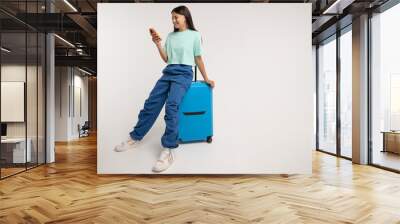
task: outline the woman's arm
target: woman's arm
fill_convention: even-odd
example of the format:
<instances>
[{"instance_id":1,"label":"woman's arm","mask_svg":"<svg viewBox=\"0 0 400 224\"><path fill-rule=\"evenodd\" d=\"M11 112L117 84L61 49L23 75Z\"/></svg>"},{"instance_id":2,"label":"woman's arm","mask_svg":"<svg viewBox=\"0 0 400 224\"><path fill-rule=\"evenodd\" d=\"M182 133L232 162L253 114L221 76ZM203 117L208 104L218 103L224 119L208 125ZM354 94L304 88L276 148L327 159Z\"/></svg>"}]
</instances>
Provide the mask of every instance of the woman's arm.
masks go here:
<instances>
[{"instance_id":1,"label":"woman's arm","mask_svg":"<svg viewBox=\"0 0 400 224\"><path fill-rule=\"evenodd\" d=\"M167 53L165 52L161 44L161 41L158 41L156 44L157 47L161 57L163 60L163 61L167 63L168 59Z\"/></svg>"},{"instance_id":2,"label":"woman's arm","mask_svg":"<svg viewBox=\"0 0 400 224\"><path fill-rule=\"evenodd\" d=\"M149 30L152 37L152 41L156 44L157 47L161 57L163 60L163 61L167 63L168 59L167 53L164 50L161 44L161 39L160 35L156 32L154 28L150 28Z\"/></svg>"},{"instance_id":3,"label":"woman's arm","mask_svg":"<svg viewBox=\"0 0 400 224\"><path fill-rule=\"evenodd\" d=\"M205 68L204 63L201 56L195 56L195 62L199 69L203 77L204 81L210 85L212 87L216 86L214 81L209 79L206 72Z\"/></svg>"}]
</instances>

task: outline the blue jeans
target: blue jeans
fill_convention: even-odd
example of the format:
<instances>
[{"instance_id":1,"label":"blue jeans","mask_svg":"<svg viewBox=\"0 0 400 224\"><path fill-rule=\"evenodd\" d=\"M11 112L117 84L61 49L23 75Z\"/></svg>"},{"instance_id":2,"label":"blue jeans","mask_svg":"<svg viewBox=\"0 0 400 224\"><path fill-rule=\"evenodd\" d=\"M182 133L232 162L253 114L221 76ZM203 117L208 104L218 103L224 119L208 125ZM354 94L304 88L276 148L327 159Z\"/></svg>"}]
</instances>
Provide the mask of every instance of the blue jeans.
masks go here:
<instances>
[{"instance_id":1,"label":"blue jeans","mask_svg":"<svg viewBox=\"0 0 400 224\"><path fill-rule=\"evenodd\" d=\"M190 86L193 78L193 73L192 66L181 64L168 64L162 71L163 74L153 88L149 96L145 101L143 109L140 112L138 116L138 121L131 132L129 133L132 139L137 140L141 140L147 133L153 125L157 118L164 104L165 104L165 114L164 119L166 124L166 128L161 140L162 146L166 148L174 148L178 147L178 116L179 106L183 98Z\"/></svg>"}]
</instances>

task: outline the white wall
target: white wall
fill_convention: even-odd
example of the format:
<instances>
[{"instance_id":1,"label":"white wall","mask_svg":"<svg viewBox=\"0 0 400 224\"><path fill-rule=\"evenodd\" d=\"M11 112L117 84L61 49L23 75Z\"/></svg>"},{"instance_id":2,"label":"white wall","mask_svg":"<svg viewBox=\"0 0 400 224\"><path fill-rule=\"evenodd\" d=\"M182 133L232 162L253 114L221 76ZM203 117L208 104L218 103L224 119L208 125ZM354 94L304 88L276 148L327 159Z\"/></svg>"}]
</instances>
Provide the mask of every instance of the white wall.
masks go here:
<instances>
[{"instance_id":1,"label":"white wall","mask_svg":"<svg viewBox=\"0 0 400 224\"><path fill-rule=\"evenodd\" d=\"M69 82L68 67L55 67L55 141L68 141L68 125L67 121L68 117L68 109L69 105L68 100L69 96L68 95L68 88Z\"/></svg>"},{"instance_id":2,"label":"white wall","mask_svg":"<svg viewBox=\"0 0 400 224\"><path fill-rule=\"evenodd\" d=\"M251 173L255 174L276 173L311 173L311 154L313 147L313 120L314 116L313 99L315 84L312 71L311 22L311 4L274 4L252 3L225 4L221 3L184 4L191 10L195 25L202 35L204 52L203 57L209 77L217 82L214 91L214 136L212 144L203 143L185 144L175 150L176 156L174 164L165 173L201 173L214 174ZM171 10L180 4L134 3L136 4L98 4L98 173L129 173L136 174L151 173L151 168L161 150L160 139L165 127L162 112L153 128L143 140L140 148L122 153L113 152L113 147L121 141L125 139L137 120L137 115L154 84L161 75L161 71L166 65L162 61L156 48L149 35L148 28L153 27L165 38L168 33L172 31Z\"/></svg>"},{"instance_id":3,"label":"white wall","mask_svg":"<svg viewBox=\"0 0 400 224\"><path fill-rule=\"evenodd\" d=\"M86 76L82 76L80 71L76 70L75 69L74 82L75 92L74 90L75 97L74 95L75 104L74 108L71 110L75 110L75 114L74 112L73 115L71 122L72 122L72 127L71 133L74 139L79 137L78 129L77 128L78 124L83 125L85 121L88 121L88 77ZM80 106L78 101L79 99L77 90L80 90L80 98L81 113L79 113L79 108L76 106Z\"/></svg>"},{"instance_id":4,"label":"white wall","mask_svg":"<svg viewBox=\"0 0 400 224\"><path fill-rule=\"evenodd\" d=\"M55 141L67 141L79 138L77 126L78 124L83 125L84 121L88 120L88 77L82 75L84 74L75 68L69 67L56 67L55 94L55 133ZM74 114L74 103L78 103L75 94L78 94L74 90L79 87L81 90L81 95L82 115L76 110Z\"/></svg>"}]
</instances>

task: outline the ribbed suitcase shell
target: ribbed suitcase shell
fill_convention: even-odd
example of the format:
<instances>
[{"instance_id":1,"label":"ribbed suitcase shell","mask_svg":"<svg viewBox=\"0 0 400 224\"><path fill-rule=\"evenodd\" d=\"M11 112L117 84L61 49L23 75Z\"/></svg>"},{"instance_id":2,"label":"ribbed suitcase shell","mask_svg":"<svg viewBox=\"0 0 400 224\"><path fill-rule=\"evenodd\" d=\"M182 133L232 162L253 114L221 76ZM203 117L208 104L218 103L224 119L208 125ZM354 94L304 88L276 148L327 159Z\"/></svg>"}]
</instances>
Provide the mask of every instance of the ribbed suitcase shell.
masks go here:
<instances>
[{"instance_id":1,"label":"ribbed suitcase shell","mask_svg":"<svg viewBox=\"0 0 400 224\"><path fill-rule=\"evenodd\" d=\"M212 97L212 88L207 84L203 81L196 81L191 84L189 89L185 95L180 105L179 110L179 129L178 138L181 142L202 141L212 142L213 130Z\"/></svg>"}]
</instances>

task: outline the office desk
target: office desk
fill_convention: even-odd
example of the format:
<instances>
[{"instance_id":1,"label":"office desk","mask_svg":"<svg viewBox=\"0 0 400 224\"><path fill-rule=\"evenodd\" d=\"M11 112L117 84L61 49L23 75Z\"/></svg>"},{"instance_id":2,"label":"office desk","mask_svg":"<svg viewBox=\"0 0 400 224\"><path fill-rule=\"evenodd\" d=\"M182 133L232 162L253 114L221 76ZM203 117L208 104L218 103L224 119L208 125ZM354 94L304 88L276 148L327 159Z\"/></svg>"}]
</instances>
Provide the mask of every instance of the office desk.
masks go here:
<instances>
[{"instance_id":1,"label":"office desk","mask_svg":"<svg viewBox=\"0 0 400 224\"><path fill-rule=\"evenodd\" d=\"M390 152L398 154L400 154L400 132L388 131L383 131L380 133L383 133L383 148L382 152Z\"/></svg>"},{"instance_id":2,"label":"office desk","mask_svg":"<svg viewBox=\"0 0 400 224\"><path fill-rule=\"evenodd\" d=\"M2 159L6 159L6 163L20 163L31 162L31 148L32 142L30 138L27 138L27 143L26 152L25 149L25 138L8 138L4 139L1 139L1 153Z\"/></svg>"}]
</instances>

